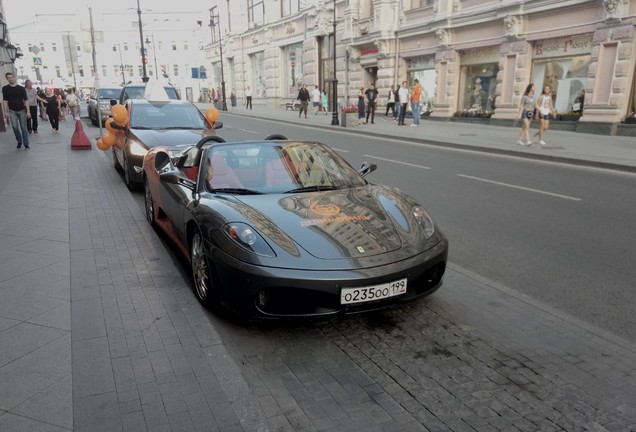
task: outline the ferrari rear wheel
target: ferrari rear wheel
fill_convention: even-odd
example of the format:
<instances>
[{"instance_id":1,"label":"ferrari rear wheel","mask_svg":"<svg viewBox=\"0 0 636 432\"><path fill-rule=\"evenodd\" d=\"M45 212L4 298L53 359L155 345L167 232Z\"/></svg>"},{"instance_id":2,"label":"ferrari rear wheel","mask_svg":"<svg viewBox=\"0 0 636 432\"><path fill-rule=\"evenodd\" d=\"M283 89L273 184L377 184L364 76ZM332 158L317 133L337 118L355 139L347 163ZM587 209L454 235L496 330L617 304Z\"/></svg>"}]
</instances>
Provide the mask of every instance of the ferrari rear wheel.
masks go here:
<instances>
[{"instance_id":1,"label":"ferrari rear wheel","mask_svg":"<svg viewBox=\"0 0 636 432\"><path fill-rule=\"evenodd\" d=\"M149 185L147 178L144 178L144 190L145 212L147 221L153 226L155 225L154 205Z\"/></svg>"},{"instance_id":2,"label":"ferrari rear wheel","mask_svg":"<svg viewBox=\"0 0 636 432\"><path fill-rule=\"evenodd\" d=\"M128 159L125 154L125 151L124 154L123 165L124 175L124 180L127 187L130 191L134 191L136 188L135 189L135 185L131 180L131 176L130 172L131 168Z\"/></svg>"},{"instance_id":3,"label":"ferrari rear wheel","mask_svg":"<svg viewBox=\"0 0 636 432\"><path fill-rule=\"evenodd\" d=\"M192 272L195 288L195 293L198 299L203 305L208 306L214 302L214 288L208 261L202 237L200 232L197 228L192 237L190 244L190 253Z\"/></svg>"}]
</instances>

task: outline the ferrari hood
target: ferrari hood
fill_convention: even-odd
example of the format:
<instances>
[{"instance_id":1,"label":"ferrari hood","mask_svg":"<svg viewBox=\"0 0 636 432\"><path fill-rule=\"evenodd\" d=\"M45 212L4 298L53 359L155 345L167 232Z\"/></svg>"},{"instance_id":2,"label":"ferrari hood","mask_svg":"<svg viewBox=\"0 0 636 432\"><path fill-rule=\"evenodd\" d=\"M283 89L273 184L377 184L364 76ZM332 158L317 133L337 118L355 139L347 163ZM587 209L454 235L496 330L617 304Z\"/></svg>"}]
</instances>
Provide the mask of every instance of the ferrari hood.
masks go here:
<instances>
[{"instance_id":1,"label":"ferrari hood","mask_svg":"<svg viewBox=\"0 0 636 432\"><path fill-rule=\"evenodd\" d=\"M203 137L216 134L213 129L205 130L149 130L131 129L134 136L136 136L139 141L144 143L149 148L160 146L172 147L178 145L196 144Z\"/></svg>"},{"instance_id":2,"label":"ferrari hood","mask_svg":"<svg viewBox=\"0 0 636 432\"><path fill-rule=\"evenodd\" d=\"M371 186L345 190L283 195L279 195L277 200L272 200L272 195L237 196L252 211L243 213L260 232L274 242L279 235L270 235L259 222L257 215L266 215L269 220L275 221L278 228L309 254L322 259L346 259L377 255L397 250L403 246L400 225L393 222L397 219L390 214L396 208L387 201L388 211L380 198L383 194L378 195Z\"/></svg>"}]
</instances>

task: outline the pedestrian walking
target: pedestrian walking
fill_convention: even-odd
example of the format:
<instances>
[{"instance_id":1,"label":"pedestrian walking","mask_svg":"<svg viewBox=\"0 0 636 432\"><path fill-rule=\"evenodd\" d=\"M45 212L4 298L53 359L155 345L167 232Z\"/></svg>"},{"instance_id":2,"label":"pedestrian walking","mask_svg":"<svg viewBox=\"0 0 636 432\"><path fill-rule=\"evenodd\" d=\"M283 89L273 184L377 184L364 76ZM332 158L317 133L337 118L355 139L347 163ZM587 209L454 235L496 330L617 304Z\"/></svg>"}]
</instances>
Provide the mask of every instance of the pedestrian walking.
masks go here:
<instances>
[{"instance_id":1,"label":"pedestrian walking","mask_svg":"<svg viewBox=\"0 0 636 432\"><path fill-rule=\"evenodd\" d=\"M399 119L401 108L401 106L399 96L400 85L398 84L394 92L394 108L395 106L394 116L393 120L395 121Z\"/></svg>"},{"instance_id":2,"label":"pedestrian walking","mask_svg":"<svg viewBox=\"0 0 636 432\"><path fill-rule=\"evenodd\" d=\"M534 116L535 107L536 103L534 95L535 87L533 83L530 83L526 88L520 103L518 116L519 115L523 124L518 139L517 144L521 145L530 146L532 143L529 136L529 130L530 124Z\"/></svg>"},{"instance_id":3,"label":"pedestrian walking","mask_svg":"<svg viewBox=\"0 0 636 432\"><path fill-rule=\"evenodd\" d=\"M369 121L369 117L371 117L371 123L374 124L374 117L377 105L378 92L373 83L372 83L365 93L365 96L367 100L367 108L366 123L370 122Z\"/></svg>"},{"instance_id":4,"label":"pedestrian walking","mask_svg":"<svg viewBox=\"0 0 636 432\"><path fill-rule=\"evenodd\" d=\"M38 98L39 96L38 103L40 110L40 118L45 121L49 121L46 115L46 103L45 105L46 96L45 91L39 87L36 88L36 90Z\"/></svg>"},{"instance_id":5,"label":"pedestrian walking","mask_svg":"<svg viewBox=\"0 0 636 432\"><path fill-rule=\"evenodd\" d=\"M419 80L415 78L411 94L410 103L411 101L411 110L413 117L413 122L410 126L414 127L418 127L420 124L420 107L422 96L422 89L419 83Z\"/></svg>"},{"instance_id":6,"label":"pedestrian walking","mask_svg":"<svg viewBox=\"0 0 636 432\"><path fill-rule=\"evenodd\" d=\"M398 126L405 126L405 123L404 123L407 106L409 99L408 95L409 95L407 84L407 82L403 81L399 91L400 112Z\"/></svg>"},{"instance_id":7,"label":"pedestrian walking","mask_svg":"<svg viewBox=\"0 0 636 432\"><path fill-rule=\"evenodd\" d=\"M365 115L365 99L364 88L360 86L358 94L358 125L363 124L365 123L364 119Z\"/></svg>"},{"instance_id":8,"label":"pedestrian walking","mask_svg":"<svg viewBox=\"0 0 636 432\"><path fill-rule=\"evenodd\" d=\"M231 105L233 109L236 108L237 104L237 96L235 91L233 89L230 94L230 97Z\"/></svg>"},{"instance_id":9,"label":"pedestrian walking","mask_svg":"<svg viewBox=\"0 0 636 432\"><path fill-rule=\"evenodd\" d=\"M46 89L46 101L47 115L50 123L53 129L53 133L59 133L59 123L61 111L60 108L60 100L58 99L58 95L55 95L52 89Z\"/></svg>"},{"instance_id":10,"label":"pedestrian walking","mask_svg":"<svg viewBox=\"0 0 636 432\"><path fill-rule=\"evenodd\" d=\"M543 138L545 133L549 128L549 123L551 116L554 111L551 93L551 89L549 85L544 85L542 93L537 99L536 105L537 111L537 117L539 121L539 130L538 134L539 138L539 144L542 146L547 145Z\"/></svg>"},{"instance_id":11,"label":"pedestrian walking","mask_svg":"<svg viewBox=\"0 0 636 432\"><path fill-rule=\"evenodd\" d=\"M312 106L314 109L314 114L317 115L321 108L321 93L317 85L316 85L313 91L311 96L312 102Z\"/></svg>"},{"instance_id":12,"label":"pedestrian walking","mask_svg":"<svg viewBox=\"0 0 636 432\"><path fill-rule=\"evenodd\" d=\"M79 99L77 95L75 94L74 89L69 89L66 98L66 102L71 115L73 119L80 117L80 108Z\"/></svg>"},{"instance_id":13,"label":"pedestrian walking","mask_svg":"<svg viewBox=\"0 0 636 432\"><path fill-rule=\"evenodd\" d=\"M395 118L395 103L394 86L391 86L387 97L387 103L386 108L385 117L388 117L388 113L390 109L391 110L393 118Z\"/></svg>"},{"instance_id":14,"label":"pedestrian walking","mask_svg":"<svg viewBox=\"0 0 636 432\"><path fill-rule=\"evenodd\" d=\"M303 113L304 111L305 118L307 118L307 114L309 101L311 97L308 90L307 89L305 84L304 83L298 94L297 99L298 100L300 100L300 106L299 119Z\"/></svg>"},{"instance_id":15,"label":"pedestrian walking","mask_svg":"<svg viewBox=\"0 0 636 432\"><path fill-rule=\"evenodd\" d=\"M60 120L65 121L66 117L65 115L66 107L66 103L62 95L58 93L54 96L56 96L58 104L58 121ZM48 113L48 104L47 106L47 115Z\"/></svg>"},{"instance_id":16,"label":"pedestrian walking","mask_svg":"<svg viewBox=\"0 0 636 432\"><path fill-rule=\"evenodd\" d=\"M322 108L326 116L328 113L328 97L325 91L324 90L321 94L321 102Z\"/></svg>"},{"instance_id":17,"label":"pedestrian walking","mask_svg":"<svg viewBox=\"0 0 636 432\"><path fill-rule=\"evenodd\" d=\"M27 125L28 133L38 133L38 109L39 97L37 94L37 90L32 87L32 80L25 80L25 88L29 104L27 105L31 116L27 120Z\"/></svg>"},{"instance_id":18,"label":"pedestrian walking","mask_svg":"<svg viewBox=\"0 0 636 432\"><path fill-rule=\"evenodd\" d=\"M27 125L27 121L31 116L30 110L28 109L29 103L25 88L17 84L14 74L10 72L6 72L5 77L9 83L2 87L3 104L5 127L10 120L13 131L17 141L18 150L24 144L25 149L29 149L29 137Z\"/></svg>"},{"instance_id":19,"label":"pedestrian walking","mask_svg":"<svg viewBox=\"0 0 636 432\"><path fill-rule=\"evenodd\" d=\"M245 89L246 103L246 109L252 109L252 92L250 86L247 86L246 91Z\"/></svg>"}]
</instances>

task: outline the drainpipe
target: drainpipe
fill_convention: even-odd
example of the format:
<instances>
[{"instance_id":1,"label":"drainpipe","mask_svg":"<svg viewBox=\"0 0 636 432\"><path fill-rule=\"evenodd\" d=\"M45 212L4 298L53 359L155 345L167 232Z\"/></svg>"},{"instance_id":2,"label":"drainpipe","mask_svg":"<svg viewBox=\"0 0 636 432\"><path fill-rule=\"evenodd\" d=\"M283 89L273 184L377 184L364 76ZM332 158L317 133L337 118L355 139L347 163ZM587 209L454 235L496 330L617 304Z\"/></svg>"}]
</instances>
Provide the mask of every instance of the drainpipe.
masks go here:
<instances>
[{"instance_id":1,"label":"drainpipe","mask_svg":"<svg viewBox=\"0 0 636 432\"><path fill-rule=\"evenodd\" d=\"M395 48L394 71L394 81L393 85L399 84L398 79L398 72L399 52L400 42L399 44L398 30L400 26L400 14L403 9L403 0L399 0L399 6L397 10L396 18L395 33Z\"/></svg>"}]
</instances>

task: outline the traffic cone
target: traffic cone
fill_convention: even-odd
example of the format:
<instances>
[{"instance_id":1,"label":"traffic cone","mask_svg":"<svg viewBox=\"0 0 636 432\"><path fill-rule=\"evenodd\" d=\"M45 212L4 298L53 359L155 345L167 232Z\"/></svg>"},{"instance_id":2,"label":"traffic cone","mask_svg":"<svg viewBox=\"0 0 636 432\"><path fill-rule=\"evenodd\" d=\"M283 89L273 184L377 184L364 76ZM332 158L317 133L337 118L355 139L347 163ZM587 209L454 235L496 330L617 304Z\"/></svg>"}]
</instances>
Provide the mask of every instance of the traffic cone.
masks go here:
<instances>
[{"instance_id":1,"label":"traffic cone","mask_svg":"<svg viewBox=\"0 0 636 432\"><path fill-rule=\"evenodd\" d=\"M72 136L71 141L71 149L92 149L91 143L89 139L83 130L83 126L81 121L79 117L75 117L75 130Z\"/></svg>"}]
</instances>

